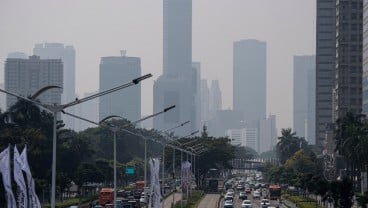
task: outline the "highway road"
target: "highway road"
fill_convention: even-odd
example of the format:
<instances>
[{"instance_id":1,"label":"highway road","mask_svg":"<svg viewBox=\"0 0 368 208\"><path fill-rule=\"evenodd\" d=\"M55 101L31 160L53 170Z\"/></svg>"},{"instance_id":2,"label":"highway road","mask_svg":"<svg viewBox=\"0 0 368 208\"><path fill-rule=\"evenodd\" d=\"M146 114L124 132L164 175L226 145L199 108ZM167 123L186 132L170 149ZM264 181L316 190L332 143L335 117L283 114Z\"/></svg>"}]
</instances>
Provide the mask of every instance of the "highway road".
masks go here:
<instances>
[{"instance_id":1,"label":"highway road","mask_svg":"<svg viewBox=\"0 0 368 208\"><path fill-rule=\"evenodd\" d=\"M253 208L261 208L261 204L260 206L261 200L259 199L253 199L253 198L252 194L247 194L248 200L251 200ZM234 200L234 208L241 208L241 205L243 200L239 199L239 191L235 191ZM278 201L272 200L271 199L269 207L277 207L278 205ZM222 200L220 207L221 208L225 207L224 206L224 201ZM267 191L268 190L264 189L264 193L267 193Z\"/></svg>"}]
</instances>

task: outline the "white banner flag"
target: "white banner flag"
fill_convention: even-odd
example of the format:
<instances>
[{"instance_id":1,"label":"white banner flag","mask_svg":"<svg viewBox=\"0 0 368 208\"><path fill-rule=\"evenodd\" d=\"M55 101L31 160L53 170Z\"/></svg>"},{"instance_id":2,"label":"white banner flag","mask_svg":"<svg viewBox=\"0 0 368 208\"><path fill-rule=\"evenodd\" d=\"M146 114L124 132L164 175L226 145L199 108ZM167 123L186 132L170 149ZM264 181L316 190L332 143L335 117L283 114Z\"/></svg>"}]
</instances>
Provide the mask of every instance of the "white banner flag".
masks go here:
<instances>
[{"instance_id":1,"label":"white banner flag","mask_svg":"<svg viewBox=\"0 0 368 208\"><path fill-rule=\"evenodd\" d=\"M151 191L149 203L149 208L160 208L160 202L161 196L160 187L159 174L160 160L157 158L152 158L149 162L150 166L151 180L151 184L150 191Z\"/></svg>"},{"instance_id":2,"label":"white banner flag","mask_svg":"<svg viewBox=\"0 0 368 208\"><path fill-rule=\"evenodd\" d=\"M22 161L21 159L17 148L15 144L14 149L14 179L18 186L18 200L17 198L18 206L20 208L28 208L27 204L28 202L27 191L27 187L24 178L22 170Z\"/></svg>"},{"instance_id":3,"label":"white banner flag","mask_svg":"<svg viewBox=\"0 0 368 208\"><path fill-rule=\"evenodd\" d=\"M10 156L10 146L2 152L0 154L0 173L1 171L4 187L6 194L7 208L17 208L16 203L12 190L11 183Z\"/></svg>"},{"instance_id":4,"label":"white banner flag","mask_svg":"<svg viewBox=\"0 0 368 208\"><path fill-rule=\"evenodd\" d=\"M27 179L28 189L29 203L29 207L34 208L41 208L41 204L40 204L38 196L36 195L35 188L35 183L33 178L28 164L27 153L27 146L25 146L20 156L22 163L22 170L26 173Z\"/></svg>"}]
</instances>

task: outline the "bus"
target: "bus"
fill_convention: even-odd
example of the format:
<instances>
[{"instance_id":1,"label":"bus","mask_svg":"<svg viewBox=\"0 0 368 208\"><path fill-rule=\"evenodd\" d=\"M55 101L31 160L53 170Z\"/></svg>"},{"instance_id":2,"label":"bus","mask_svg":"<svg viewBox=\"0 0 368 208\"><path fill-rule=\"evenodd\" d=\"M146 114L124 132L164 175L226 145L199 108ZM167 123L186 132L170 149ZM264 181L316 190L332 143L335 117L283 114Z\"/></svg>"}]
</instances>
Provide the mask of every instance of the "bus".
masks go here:
<instances>
[{"instance_id":1,"label":"bus","mask_svg":"<svg viewBox=\"0 0 368 208\"><path fill-rule=\"evenodd\" d=\"M270 185L269 188L269 194L270 200L276 200L281 198L281 187L278 185Z\"/></svg>"}]
</instances>

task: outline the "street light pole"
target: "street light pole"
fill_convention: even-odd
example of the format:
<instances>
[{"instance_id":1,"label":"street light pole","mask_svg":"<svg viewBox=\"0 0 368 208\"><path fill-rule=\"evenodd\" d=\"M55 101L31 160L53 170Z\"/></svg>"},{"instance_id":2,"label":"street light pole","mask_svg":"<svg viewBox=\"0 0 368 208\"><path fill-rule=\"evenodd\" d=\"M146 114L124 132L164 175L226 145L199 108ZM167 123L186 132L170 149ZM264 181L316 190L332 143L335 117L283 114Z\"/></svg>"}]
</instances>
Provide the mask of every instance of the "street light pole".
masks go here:
<instances>
[{"instance_id":1,"label":"street light pole","mask_svg":"<svg viewBox=\"0 0 368 208\"><path fill-rule=\"evenodd\" d=\"M113 152L114 150L114 201L113 205L114 203L114 208L116 208L117 191L117 179L116 162L116 136L118 129L116 126L114 126L110 128L113 131L114 135L114 140L113 142L114 148Z\"/></svg>"},{"instance_id":2,"label":"street light pole","mask_svg":"<svg viewBox=\"0 0 368 208\"><path fill-rule=\"evenodd\" d=\"M163 145L163 153L162 158L163 156L162 163L162 194L163 192L162 201L162 208L164 208L164 201L165 191L164 178L164 174L165 170L164 165L165 167L165 145Z\"/></svg>"},{"instance_id":3,"label":"street light pole","mask_svg":"<svg viewBox=\"0 0 368 208\"><path fill-rule=\"evenodd\" d=\"M55 112L53 112L53 146L52 163L52 192L51 201L51 205L55 205L55 198L56 176L56 141L56 119L57 113Z\"/></svg>"}]
</instances>

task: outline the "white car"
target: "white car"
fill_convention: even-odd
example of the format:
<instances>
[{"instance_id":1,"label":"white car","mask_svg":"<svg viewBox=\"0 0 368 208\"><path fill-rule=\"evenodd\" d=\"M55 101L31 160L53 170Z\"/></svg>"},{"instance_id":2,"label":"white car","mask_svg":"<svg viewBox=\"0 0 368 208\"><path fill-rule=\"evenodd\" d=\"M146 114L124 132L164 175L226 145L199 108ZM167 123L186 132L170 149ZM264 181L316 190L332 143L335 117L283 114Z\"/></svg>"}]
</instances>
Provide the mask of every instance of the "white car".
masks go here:
<instances>
[{"instance_id":1,"label":"white car","mask_svg":"<svg viewBox=\"0 0 368 208\"><path fill-rule=\"evenodd\" d=\"M267 206L267 208L270 204L269 200L267 199L262 199L260 203L260 207L265 206Z\"/></svg>"},{"instance_id":2,"label":"white car","mask_svg":"<svg viewBox=\"0 0 368 208\"><path fill-rule=\"evenodd\" d=\"M234 195L234 193L235 193L233 189L228 189L226 194L228 195L229 194Z\"/></svg>"},{"instance_id":3,"label":"white car","mask_svg":"<svg viewBox=\"0 0 368 208\"><path fill-rule=\"evenodd\" d=\"M260 192L256 191L253 191L253 199L257 198L260 199L261 197Z\"/></svg>"},{"instance_id":4,"label":"white car","mask_svg":"<svg viewBox=\"0 0 368 208\"><path fill-rule=\"evenodd\" d=\"M250 200L243 200L242 205L241 203L241 208L252 208L252 204Z\"/></svg>"},{"instance_id":5,"label":"white car","mask_svg":"<svg viewBox=\"0 0 368 208\"><path fill-rule=\"evenodd\" d=\"M233 208L233 202L232 201L226 200L224 203L224 208Z\"/></svg>"}]
</instances>

